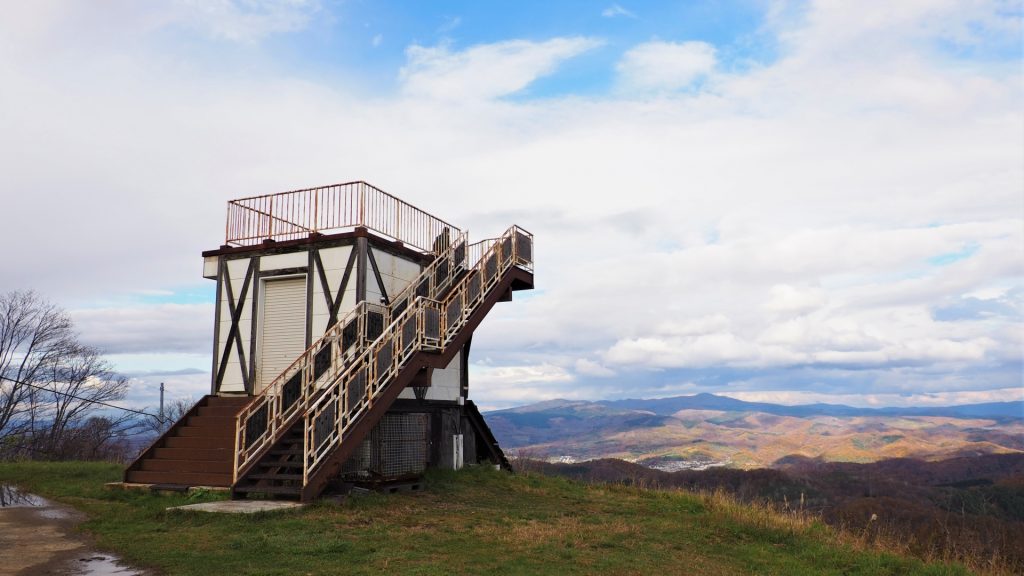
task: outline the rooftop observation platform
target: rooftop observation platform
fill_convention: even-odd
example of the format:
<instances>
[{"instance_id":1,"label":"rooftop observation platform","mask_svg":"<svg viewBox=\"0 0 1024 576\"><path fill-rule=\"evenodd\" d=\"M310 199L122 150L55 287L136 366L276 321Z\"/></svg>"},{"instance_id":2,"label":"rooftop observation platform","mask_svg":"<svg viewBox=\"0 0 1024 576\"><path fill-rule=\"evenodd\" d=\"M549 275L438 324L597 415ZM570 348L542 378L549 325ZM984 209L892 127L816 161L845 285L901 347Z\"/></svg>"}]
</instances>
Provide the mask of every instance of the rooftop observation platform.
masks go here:
<instances>
[{"instance_id":1,"label":"rooftop observation platform","mask_svg":"<svg viewBox=\"0 0 1024 576\"><path fill-rule=\"evenodd\" d=\"M324 236L365 230L424 254L436 252L438 238L455 238L463 234L461 229L374 186L362 181L344 183L244 198L229 201L228 206L224 249L251 247L280 242L314 239Z\"/></svg>"}]
</instances>

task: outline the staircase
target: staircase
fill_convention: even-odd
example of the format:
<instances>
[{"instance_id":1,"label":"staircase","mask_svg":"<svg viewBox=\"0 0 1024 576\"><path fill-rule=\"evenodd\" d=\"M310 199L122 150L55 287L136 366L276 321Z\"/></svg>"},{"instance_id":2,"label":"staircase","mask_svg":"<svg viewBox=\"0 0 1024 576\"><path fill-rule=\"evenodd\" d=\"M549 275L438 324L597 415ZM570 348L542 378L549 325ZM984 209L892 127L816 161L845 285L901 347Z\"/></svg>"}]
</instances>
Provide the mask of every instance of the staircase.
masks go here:
<instances>
[{"instance_id":1,"label":"staircase","mask_svg":"<svg viewBox=\"0 0 1024 576\"><path fill-rule=\"evenodd\" d=\"M363 302L307 349L295 362L239 413L236 419L233 495L265 494L291 496L306 501L316 498L398 396L425 369L446 367L496 302L510 300L512 291L533 288L533 236L515 226L498 238L467 246L464 235L443 250L410 286L384 307Z\"/></svg>"},{"instance_id":2,"label":"staircase","mask_svg":"<svg viewBox=\"0 0 1024 576\"><path fill-rule=\"evenodd\" d=\"M252 400L248 397L221 397L208 395L203 398L184 416L159 438L128 467L124 475L125 482L172 486L211 486L228 487L233 483L233 472L231 464L234 447L235 417L242 408Z\"/></svg>"},{"instance_id":3,"label":"staircase","mask_svg":"<svg viewBox=\"0 0 1024 576\"><path fill-rule=\"evenodd\" d=\"M230 486L234 497L263 494L310 500L318 496L398 396L421 372L447 366L496 302L509 301L513 291L533 288L533 236L514 226L500 237L468 245L464 233L439 251L430 265L402 292L384 306L362 302L330 328L256 397L205 397L140 456L125 472L125 482L185 486Z\"/></svg>"}]
</instances>

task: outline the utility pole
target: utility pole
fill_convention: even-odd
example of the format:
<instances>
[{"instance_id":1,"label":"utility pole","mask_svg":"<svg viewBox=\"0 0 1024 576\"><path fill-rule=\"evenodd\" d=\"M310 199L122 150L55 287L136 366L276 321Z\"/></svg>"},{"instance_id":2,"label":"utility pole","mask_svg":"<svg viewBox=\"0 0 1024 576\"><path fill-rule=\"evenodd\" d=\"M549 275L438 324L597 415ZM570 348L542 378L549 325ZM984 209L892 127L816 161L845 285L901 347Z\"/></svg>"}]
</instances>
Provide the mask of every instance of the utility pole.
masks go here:
<instances>
[{"instance_id":1,"label":"utility pole","mask_svg":"<svg viewBox=\"0 0 1024 576\"><path fill-rule=\"evenodd\" d=\"M159 414L159 418L161 426L162 426L165 420L164 405L164 395L165 387L163 381L160 384L160 397Z\"/></svg>"}]
</instances>

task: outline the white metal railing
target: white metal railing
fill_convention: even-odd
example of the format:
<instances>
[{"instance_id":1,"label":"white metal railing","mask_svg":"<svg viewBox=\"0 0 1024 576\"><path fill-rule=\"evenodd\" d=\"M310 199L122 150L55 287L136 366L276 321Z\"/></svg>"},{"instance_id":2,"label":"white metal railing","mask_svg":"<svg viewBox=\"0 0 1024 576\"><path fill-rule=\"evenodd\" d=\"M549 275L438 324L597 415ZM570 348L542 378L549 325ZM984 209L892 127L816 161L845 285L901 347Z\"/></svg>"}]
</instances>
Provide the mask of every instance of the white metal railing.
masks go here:
<instances>
[{"instance_id":1,"label":"white metal railing","mask_svg":"<svg viewBox=\"0 0 1024 576\"><path fill-rule=\"evenodd\" d=\"M462 230L365 182L353 182L239 199L229 201L224 243L231 245L253 245L268 239L278 241L305 238L311 234L333 232L364 227L425 252L439 252L438 243L446 234L452 237L460 236Z\"/></svg>"},{"instance_id":2,"label":"white metal railing","mask_svg":"<svg viewBox=\"0 0 1024 576\"><path fill-rule=\"evenodd\" d=\"M303 473L303 486L308 483L310 476L344 438L349 430L372 405L398 372L405 367L417 351L442 351L455 338L477 308L510 268L517 266L529 271L533 271L533 236L526 231L514 226L491 245L470 268L462 280L449 291L442 302L418 295L401 313L397 314L378 339L350 364L331 386L316 398L305 413Z\"/></svg>"},{"instance_id":3,"label":"white metal railing","mask_svg":"<svg viewBox=\"0 0 1024 576\"><path fill-rule=\"evenodd\" d=\"M239 472L249 465L283 433L284 428L289 427L296 417L307 409L310 399L318 390L334 380L342 369L364 350L404 309L416 294L433 298L448 287L452 277L465 267L467 233L461 233L452 241L438 247L441 253L387 306L362 302L357 305L313 343L262 391L237 415L234 464L235 482Z\"/></svg>"}]
</instances>

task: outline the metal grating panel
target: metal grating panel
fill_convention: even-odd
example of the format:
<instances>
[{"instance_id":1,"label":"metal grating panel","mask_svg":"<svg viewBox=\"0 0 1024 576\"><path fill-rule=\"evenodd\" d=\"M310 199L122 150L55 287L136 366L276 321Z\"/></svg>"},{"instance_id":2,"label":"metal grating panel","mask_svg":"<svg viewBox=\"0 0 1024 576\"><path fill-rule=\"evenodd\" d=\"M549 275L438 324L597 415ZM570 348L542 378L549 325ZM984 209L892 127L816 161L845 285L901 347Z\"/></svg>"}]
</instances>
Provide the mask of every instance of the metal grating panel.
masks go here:
<instances>
[{"instance_id":1,"label":"metal grating panel","mask_svg":"<svg viewBox=\"0 0 1024 576\"><path fill-rule=\"evenodd\" d=\"M402 329L402 348L403 352L408 352L416 341L417 317L414 315L408 318L405 322Z\"/></svg>"},{"instance_id":2,"label":"metal grating panel","mask_svg":"<svg viewBox=\"0 0 1024 576\"><path fill-rule=\"evenodd\" d=\"M485 282L490 283L497 274L498 265L497 256L493 254L488 257L488 258L485 264Z\"/></svg>"},{"instance_id":3,"label":"metal grating panel","mask_svg":"<svg viewBox=\"0 0 1024 576\"><path fill-rule=\"evenodd\" d=\"M266 431L268 422L267 415L267 405L263 404L246 422L245 430L246 446L247 448Z\"/></svg>"},{"instance_id":4,"label":"metal grating panel","mask_svg":"<svg viewBox=\"0 0 1024 576\"><path fill-rule=\"evenodd\" d=\"M424 329L425 337L433 339L439 338L440 334L440 314L438 310L434 308L428 308L424 310Z\"/></svg>"},{"instance_id":5,"label":"metal grating panel","mask_svg":"<svg viewBox=\"0 0 1024 576\"><path fill-rule=\"evenodd\" d=\"M344 465L342 471L345 477L381 480L394 479L422 473L426 469L429 452L429 413L388 413L383 417Z\"/></svg>"},{"instance_id":6,"label":"metal grating panel","mask_svg":"<svg viewBox=\"0 0 1024 576\"><path fill-rule=\"evenodd\" d=\"M314 380L319 380L324 373L330 368L332 360L332 344L328 341L316 354L314 358Z\"/></svg>"},{"instance_id":7,"label":"metal grating panel","mask_svg":"<svg viewBox=\"0 0 1024 576\"><path fill-rule=\"evenodd\" d=\"M530 238L521 232L516 232L516 249L519 259L525 262L532 262L532 244Z\"/></svg>"},{"instance_id":8,"label":"metal grating panel","mask_svg":"<svg viewBox=\"0 0 1024 576\"><path fill-rule=\"evenodd\" d=\"M455 248L453 252L453 258L452 260L454 264L456 269L464 268L465 264L466 252L466 246L465 242L460 242Z\"/></svg>"},{"instance_id":9,"label":"metal grating panel","mask_svg":"<svg viewBox=\"0 0 1024 576\"><path fill-rule=\"evenodd\" d=\"M376 359L376 376L378 382L383 383L386 378L390 377L390 371L392 367L394 345L393 339L389 339L383 343L378 351Z\"/></svg>"},{"instance_id":10,"label":"metal grating panel","mask_svg":"<svg viewBox=\"0 0 1024 576\"><path fill-rule=\"evenodd\" d=\"M406 297L400 301L392 304L392 308L390 316L392 318L397 318L401 316L404 312L408 306L409 301Z\"/></svg>"},{"instance_id":11,"label":"metal grating panel","mask_svg":"<svg viewBox=\"0 0 1024 576\"><path fill-rule=\"evenodd\" d=\"M434 278L435 286L439 287L444 285L447 281L449 277L450 267L448 259L442 259L438 264L435 271L435 280Z\"/></svg>"},{"instance_id":12,"label":"metal grating panel","mask_svg":"<svg viewBox=\"0 0 1024 576\"><path fill-rule=\"evenodd\" d=\"M324 443L328 440L335 429L335 419L337 412L337 404L336 401L329 403L329 407L316 417L314 424L314 449L318 451Z\"/></svg>"},{"instance_id":13,"label":"metal grating panel","mask_svg":"<svg viewBox=\"0 0 1024 576\"><path fill-rule=\"evenodd\" d=\"M420 413L387 414L377 426L378 440L378 455L375 472L389 478L422 473L426 467L428 450L427 434L429 419L428 414Z\"/></svg>"},{"instance_id":14,"label":"metal grating panel","mask_svg":"<svg viewBox=\"0 0 1024 576\"><path fill-rule=\"evenodd\" d=\"M301 396L302 371L300 370L295 372L293 376L286 382L282 388L281 403L281 411L287 411Z\"/></svg>"},{"instance_id":15,"label":"metal grating panel","mask_svg":"<svg viewBox=\"0 0 1024 576\"><path fill-rule=\"evenodd\" d=\"M513 241L511 236L509 236L504 238L502 242L501 253L501 260L503 264L508 261L512 254L512 243Z\"/></svg>"},{"instance_id":16,"label":"metal grating panel","mask_svg":"<svg viewBox=\"0 0 1024 576\"><path fill-rule=\"evenodd\" d=\"M384 318L383 313L368 311L366 315L367 324L366 327L366 332L367 340L370 341L376 340L383 332L384 326Z\"/></svg>"},{"instance_id":17,"label":"metal grating panel","mask_svg":"<svg viewBox=\"0 0 1024 576\"><path fill-rule=\"evenodd\" d=\"M354 318L342 328L342 352L343 354L349 350L353 346L357 343L359 330L358 325L358 318Z\"/></svg>"},{"instance_id":18,"label":"metal grating panel","mask_svg":"<svg viewBox=\"0 0 1024 576\"><path fill-rule=\"evenodd\" d=\"M468 283L468 294L467 298L468 302L473 303L480 297L481 289L481 281L479 272L473 271Z\"/></svg>"},{"instance_id":19,"label":"metal grating panel","mask_svg":"<svg viewBox=\"0 0 1024 576\"><path fill-rule=\"evenodd\" d=\"M461 318L462 310L462 303L461 298L454 298L449 304L446 311L446 332L451 333L458 324L458 322Z\"/></svg>"},{"instance_id":20,"label":"metal grating panel","mask_svg":"<svg viewBox=\"0 0 1024 576\"><path fill-rule=\"evenodd\" d=\"M367 370L364 368L357 371L349 382L347 391L348 395L347 401L348 403L348 414L350 417L362 407L362 403L365 393L367 376L366 374Z\"/></svg>"}]
</instances>

